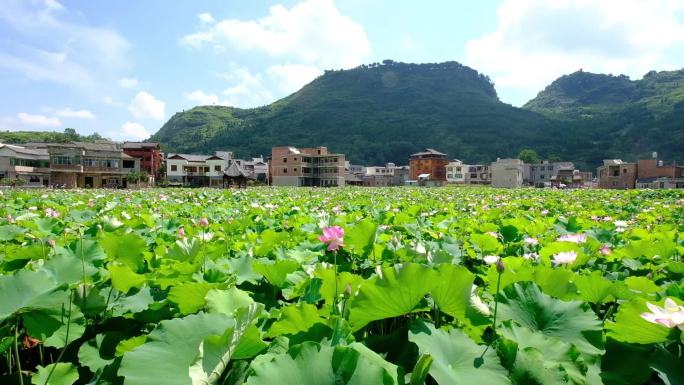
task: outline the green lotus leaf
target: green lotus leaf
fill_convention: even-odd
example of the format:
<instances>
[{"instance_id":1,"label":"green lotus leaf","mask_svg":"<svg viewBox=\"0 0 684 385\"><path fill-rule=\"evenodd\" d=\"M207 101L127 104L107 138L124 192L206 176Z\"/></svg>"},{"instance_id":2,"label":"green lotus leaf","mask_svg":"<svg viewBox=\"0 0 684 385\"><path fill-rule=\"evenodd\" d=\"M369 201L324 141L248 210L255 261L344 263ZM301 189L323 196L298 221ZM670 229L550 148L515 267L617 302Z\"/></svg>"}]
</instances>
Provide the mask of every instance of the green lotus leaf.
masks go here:
<instances>
[{"instance_id":1,"label":"green lotus leaf","mask_svg":"<svg viewBox=\"0 0 684 385\"><path fill-rule=\"evenodd\" d=\"M110 274L112 286L119 291L123 293L127 293L132 288L140 289L144 285L147 280L147 278L143 275L135 273L129 266L121 264L110 263L107 267Z\"/></svg>"},{"instance_id":2,"label":"green lotus leaf","mask_svg":"<svg viewBox=\"0 0 684 385\"><path fill-rule=\"evenodd\" d=\"M553 298L541 292L538 286L530 282L520 282L507 287L502 292L499 299L499 320L512 320L525 327L551 337L556 337L565 342L573 344L584 354L591 356L595 356L603 352L603 328L601 322L592 311L580 301L571 301L567 302Z\"/></svg>"},{"instance_id":3,"label":"green lotus leaf","mask_svg":"<svg viewBox=\"0 0 684 385\"><path fill-rule=\"evenodd\" d=\"M579 292L578 298L587 302L599 304L600 303L609 302L613 299L612 295L613 291L613 282L603 277L602 271L594 271L586 275L575 275L572 279Z\"/></svg>"},{"instance_id":4,"label":"green lotus leaf","mask_svg":"<svg viewBox=\"0 0 684 385\"><path fill-rule=\"evenodd\" d=\"M232 316L238 309L250 306L254 301L247 292L241 290L235 287L232 287L228 289L213 289L208 291L205 296L206 306L208 312L226 314L224 315Z\"/></svg>"},{"instance_id":5,"label":"green lotus leaf","mask_svg":"<svg viewBox=\"0 0 684 385\"><path fill-rule=\"evenodd\" d=\"M434 360L429 370L429 374L439 385L470 385L475 384L508 385L512 383L508 377L508 373L502 366L494 350L490 349L483 355L487 347L475 343L460 330L454 329L447 331L443 329L437 329L431 324L418 322L411 326L409 334L409 340L418 346L420 354L429 354Z\"/></svg>"},{"instance_id":6,"label":"green lotus leaf","mask_svg":"<svg viewBox=\"0 0 684 385\"><path fill-rule=\"evenodd\" d=\"M439 309L457 319L464 319L469 302L471 290L475 277L466 267L447 264L443 264L438 267L436 282L430 292Z\"/></svg>"},{"instance_id":7,"label":"green lotus leaf","mask_svg":"<svg viewBox=\"0 0 684 385\"><path fill-rule=\"evenodd\" d=\"M400 316L411 313L418 304L433 287L437 273L433 270L419 264L409 263L390 267L382 268L379 275L375 275L368 279L360 286L359 293L351 300L349 321L353 330L358 330L371 321Z\"/></svg>"},{"instance_id":8,"label":"green lotus leaf","mask_svg":"<svg viewBox=\"0 0 684 385\"><path fill-rule=\"evenodd\" d=\"M143 254L147 249L146 241L138 235L131 233L118 234L114 233L106 233L100 238L100 243L107 254L110 260L116 261L124 264L131 268L134 272L138 272L145 264Z\"/></svg>"},{"instance_id":9,"label":"green lotus leaf","mask_svg":"<svg viewBox=\"0 0 684 385\"><path fill-rule=\"evenodd\" d=\"M190 366L194 364L202 341L209 336L221 336L229 328L235 326L235 320L221 314L213 314L199 313L180 318L162 321L147 337L147 341L133 350L125 353L122 359L118 374L125 377L125 385L146 385L158 383L162 378L165 385L187 385L192 383L189 370Z\"/></svg>"},{"instance_id":10,"label":"green lotus leaf","mask_svg":"<svg viewBox=\"0 0 684 385\"><path fill-rule=\"evenodd\" d=\"M46 367L38 366L36 374L31 379L31 383L35 385L72 385L78 380L79 376L77 369L72 363L65 363L62 362L48 365Z\"/></svg>"},{"instance_id":11,"label":"green lotus leaf","mask_svg":"<svg viewBox=\"0 0 684 385\"><path fill-rule=\"evenodd\" d=\"M254 272L261 274L265 278L273 285L280 288L284 287L287 275L299 269L301 264L293 260L279 260L275 261L263 258L253 261L252 269L253 267Z\"/></svg>"},{"instance_id":12,"label":"green lotus leaf","mask_svg":"<svg viewBox=\"0 0 684 385\"><path fill-rule=\"evenodd\" d=\"M182 315L194 313L205 307L206 302L205 298L210 290L216 287L216 284L200 282L188 282L172 287L169 292L167 299L177 304Z\"/></svg>"},{"instance_id":13,"label":"green lotus leaf","mask_svg":"<svg viewBox=\"0 0 684 385\"><path fill-rule=\"evenodd\" d=\"M641 317L641 313L650 312L646 304L648 302L662 307L664 303L664 299L660 301L649 301L640 297L636 297L630 301L619 305L615 318L615 322L606 322L607 335L615 340L623 342L641 344L649 344L663 342L674 339L675 330L656 324L650 322Z\"/></svg>"},{"instance_id":14,"label":"green lotus leaf","mask_svg":"<svg viewBox=\"0 0 684 385\"><path fill-rule=\"evenodd\" d=\"M272 337L285 334L295 334L299 332L304 332L308 330L314 325L318 323L327 324L326 320L320 316L317 308L313 305L305 303L300 303L286 306L280 309L280 316L276 322L274 322L268 331L267 336Z\"/></svg>"},{"instance_id":15,"label":"green lotus leaf","mask_svg":"<svg viewBox=\"0 0 684 385\"><path fill-rule=\"evenodd\" d=\"M345 228L344 245L345 243L344 249L354 253L357 256L368 256L372 251L376 236L378 225L375 221L369 220L364 220Z\"/></svg>"}]
</instances>

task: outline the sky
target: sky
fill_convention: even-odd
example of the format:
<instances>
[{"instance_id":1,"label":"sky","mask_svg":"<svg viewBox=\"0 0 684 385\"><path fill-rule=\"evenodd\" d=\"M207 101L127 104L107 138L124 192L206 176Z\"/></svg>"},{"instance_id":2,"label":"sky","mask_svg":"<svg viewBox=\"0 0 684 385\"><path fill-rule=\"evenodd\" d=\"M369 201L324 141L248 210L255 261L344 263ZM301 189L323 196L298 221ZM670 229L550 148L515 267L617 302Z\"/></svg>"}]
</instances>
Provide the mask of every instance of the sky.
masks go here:
<instances>
[{"instance_id":1,"label":"sky","mask_svg":"<svg viewBox=\"0 0 684 385\"><path fill-rule=\"evenodd\" d=\"M116 140L143 140L158 130L173 114L198 105L227 105L246 108L268 104L301 88L328 69L344 69L388 59L412 63L458 61L490 76L502 101L519 107L560 76L580 70L641 78L647 71L684 69L684 0L271 0L128 0L0 0L0 130L27 130L60 131L69 126L82 134L95 133Z\"/></svg>"}]
</instances>

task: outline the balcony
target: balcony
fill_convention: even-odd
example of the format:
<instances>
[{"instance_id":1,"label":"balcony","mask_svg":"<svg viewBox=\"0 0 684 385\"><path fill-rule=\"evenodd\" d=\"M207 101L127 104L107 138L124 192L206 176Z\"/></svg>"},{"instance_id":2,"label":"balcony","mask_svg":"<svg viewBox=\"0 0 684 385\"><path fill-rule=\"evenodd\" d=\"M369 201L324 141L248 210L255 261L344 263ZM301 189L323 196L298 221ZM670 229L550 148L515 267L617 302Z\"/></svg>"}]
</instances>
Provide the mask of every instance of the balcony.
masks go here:
<instances>
[{"instance_id":1,"label":"balcony","mask_svg":"<svg viewBox=\"0 0 684 385\"><path fill-rule=\"evenodd\" d=\"M80 164L57 164L51 163L49 167L53 170L62 171L71 171L82 172L83 168Z\"/></svg>"}]
</instances>

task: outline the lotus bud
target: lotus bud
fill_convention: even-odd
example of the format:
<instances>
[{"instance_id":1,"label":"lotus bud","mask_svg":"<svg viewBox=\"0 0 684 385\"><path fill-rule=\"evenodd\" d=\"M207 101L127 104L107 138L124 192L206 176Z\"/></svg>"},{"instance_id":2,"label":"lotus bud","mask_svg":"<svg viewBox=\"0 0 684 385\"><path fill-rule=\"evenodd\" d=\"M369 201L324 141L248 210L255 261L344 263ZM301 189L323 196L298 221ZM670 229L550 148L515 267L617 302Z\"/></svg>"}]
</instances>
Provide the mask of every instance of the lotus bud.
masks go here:
<instances>
[{"instance_id":1,"label":"lotus bud","mask_svg":"<svg viewBox=\"0 0 684 385\"><path fill-rule=\"evenodd\" d=\"M505 270L505 266L502 259L500 257L496 262L495 267L496 265L496 269L499 274L503 274L503 273Z\"/></svg>"}]
</instances>

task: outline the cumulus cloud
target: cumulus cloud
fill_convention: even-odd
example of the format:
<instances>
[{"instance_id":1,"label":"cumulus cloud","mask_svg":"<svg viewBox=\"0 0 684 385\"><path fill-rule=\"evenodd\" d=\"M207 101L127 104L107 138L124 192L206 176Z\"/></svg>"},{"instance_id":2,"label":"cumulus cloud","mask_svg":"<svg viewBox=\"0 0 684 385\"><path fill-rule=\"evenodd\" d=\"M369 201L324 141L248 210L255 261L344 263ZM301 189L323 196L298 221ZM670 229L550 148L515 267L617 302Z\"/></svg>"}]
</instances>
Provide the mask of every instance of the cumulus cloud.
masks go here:
<instances>
[{"instance_id":1,"label":"cumulus cloud","mask_svg":"<svg viewBox=\"0 0 684 385\"><path fill-rule=\"evenodd\" d=\"M195 103L198 105L220 105L221 103L218 96L214 94L208 94L201 90L196 90L185 95L187 100Z\"/></svg>"},{"instance_id":2,"label":"cumulus cloud","mask_svg":"<svg viewBox=\"0 0 684 385\"><path fill-rule=\"evenodd\" d=\"M57 116L66 118L95 119L95 115L91 112L87 110L74 110L70 108L65 108L57 111L56 114Z\"/></svg>"},{"instance_id":3,"label":"cumulus cloud","mask_svg":"<svg viewBox=\"0 0 684 385\"><path fill-rule=\"evenodd\" d=\"M182 44L197 48L208 46L224 50L227 46L240 51L251 51L264 53L274 57L297 61L302 64L314 65L324 68L349 68L360 64L369 57L371 50L369 39L362 25L341 14L332 0L304 0L289 9L282 5L271 6L267 16L254 20L245 20L229 19L203 26L200 31L184 36L181 40Z\"/></svg>"},{"instance_id":4,"label":"cumulus cloud","mask_svg":"<svg viewBox=\"0 0 684 385\"><path fill-rule=\"evenodd\" d=\"M215 19L213 17L210 13L206 12L207 13L202 13L197 16L201 23L204 24L211 24L215 23Z\"/></svg>"},{"instance_id":5,"label":"cumulus cloud","mask_svg":"<svg viewBox=\"0 0 684 385\"><path fill-rule=\"evenodd\" d=\"M58 127L62 125L61 121L57 118L53 117L48 117L44 115L35 115L22 112L17 114L17 118L19 123L26 126L45 127Z\"/></svg>"},{"instance_id":6,"label":"cumulus cloud","mask_svg":"<svg viewBox=\"0 0 684 385\"><path fill-rule=\"evenodd\" d=\"M138 80L135 78L120 78L118 82L120 87L125 88L136 88L138 85Z\"/></svg>"},{"instance_id":7,"label":"cumulus cloud","mask_svg":"<svg viewBox=\"0 0 684 385\"><path fill-rule=\"evenodd\" d=\"M623 73L633 77L639 77L653 69L660 69L670 64L666 61L667 51L676 45L684 42L684 26L675 15L684 8L684 2L672 0L605 0L601 1L585 0L504 0L497 11L498 23L495 30L467 43L465 53L465 63L491 76L503 100L512 95L518 95L519 100L508 100L520 105L559 76L581 69L588 71L614 74Z\"/></svg>"},{"instance_id":8,"label":"cumulus cloud","mask_svg":"<svg viewBox=\"0 0 684 385\"><path fill-rule=\"evenodd\" d=\"M137 118L150 118L158 120L164 120L165 116L165 103L157 99L149 93L144 91L139 91L131 102L128 108L132 115Z\"/></svg>"},{"instance_id":9,"label":"cumulus cloud","mask_svg":"<svg viewBox=\"0 0 684 385\"><path fill-rule=\"evenodd\" d=\"M223 104L231 106L246 108L265 105L273 100L273 94L264 86L261 74L254 74L244 67L240 67L233 64L233 68L230 72L219 75L233 84L222 92L225 98Z\"/></svg>"},{"instance_id":10,"label":"cumulus cloud","mask_svg":"<svg viewBox=\"0 0 684 385\"><path fill-rule=\"evenodd\" d=\"M5 0L3 4L3 10L0 14L0 22L15 36L6 40L4 52L0 53L0 67L12 71L32 80L45 80L77 88L93 88L97 81L128 65L127 53L130 45L119 33L111 29L88 26L68 18L69 12L56 0L35 1Z\"/></svg>"},{"instance_id":11,"label":"cumulus cloud","mask_svg":"<svg viewBox=\"0 0 684 385\"><path fill-rule=\"evenodd\" d=\"M290 93L296 91L313 80L323 73L318 67L309 65L296 64L294 65L274 65L268 68L267 72L269 76L280 88L283 92Z\"/></svg>"},{"instance_id":12,"label":"cumulus cloud","mask_svg":"<svg viewBox=\"0 0 684 385\"><path fill-rule=\"evenodd\" d=\"M126 121L121 127L121 131L109 133L111 137L116 140L133 140L137 141L146 139L150 137L151 135L145 128L142 124L135 122Z\"/></svg>"}]
</instances>

